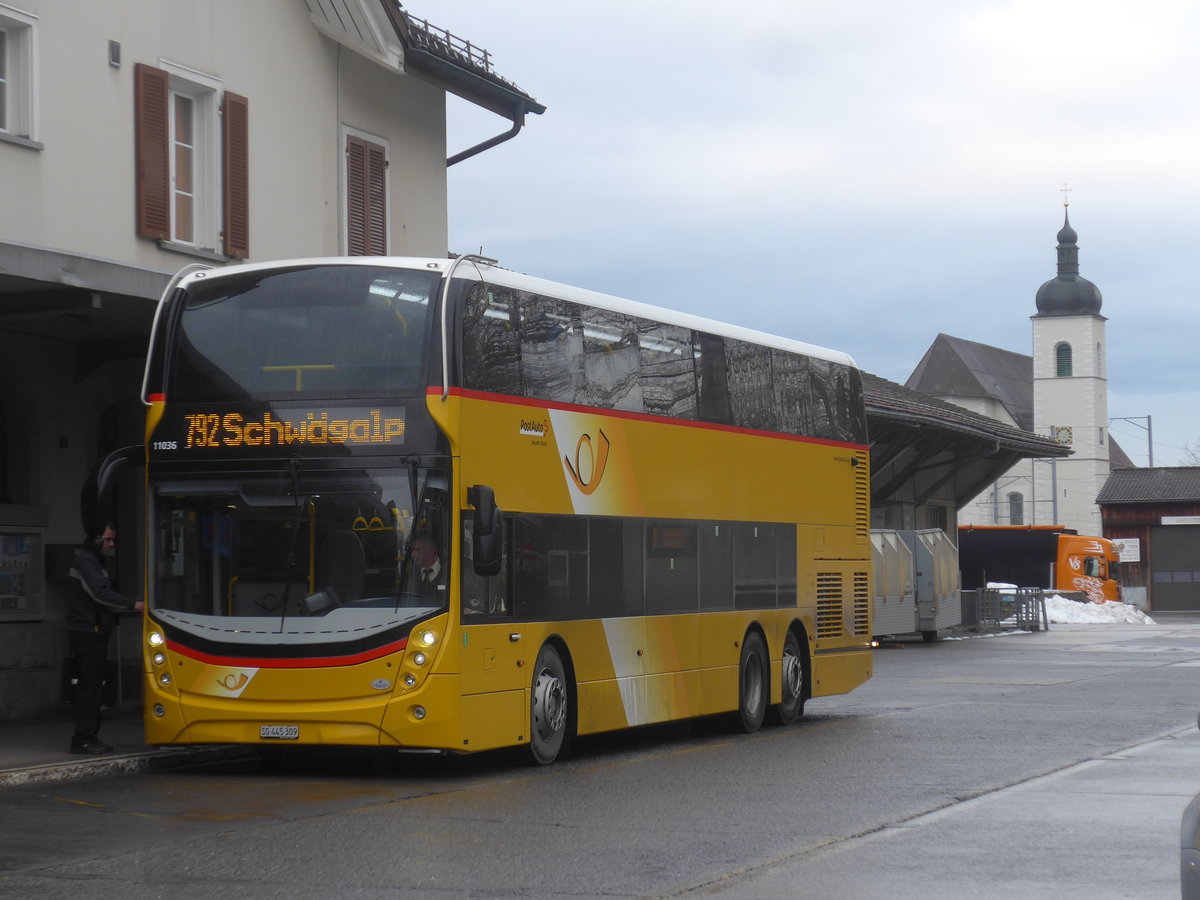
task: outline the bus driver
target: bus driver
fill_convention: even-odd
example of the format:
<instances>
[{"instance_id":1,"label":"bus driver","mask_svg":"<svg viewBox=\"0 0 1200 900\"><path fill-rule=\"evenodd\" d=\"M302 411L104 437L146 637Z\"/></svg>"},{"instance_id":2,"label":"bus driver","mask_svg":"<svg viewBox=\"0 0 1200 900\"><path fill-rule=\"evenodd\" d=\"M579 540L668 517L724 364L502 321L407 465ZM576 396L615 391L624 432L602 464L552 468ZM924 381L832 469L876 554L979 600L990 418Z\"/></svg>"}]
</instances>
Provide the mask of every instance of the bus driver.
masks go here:
<instances>
[{"instance_id":1,"label":"bus driver","mask_svg":"<svg viewBox=\"0 0 1200 900\"><path fill-rule=\"evenodd\" d=\"M445 588L440 558L433 537L426 533L415 535L412 552L414 583L413 592L441 604Z\"/></svg>"}]
</instances>

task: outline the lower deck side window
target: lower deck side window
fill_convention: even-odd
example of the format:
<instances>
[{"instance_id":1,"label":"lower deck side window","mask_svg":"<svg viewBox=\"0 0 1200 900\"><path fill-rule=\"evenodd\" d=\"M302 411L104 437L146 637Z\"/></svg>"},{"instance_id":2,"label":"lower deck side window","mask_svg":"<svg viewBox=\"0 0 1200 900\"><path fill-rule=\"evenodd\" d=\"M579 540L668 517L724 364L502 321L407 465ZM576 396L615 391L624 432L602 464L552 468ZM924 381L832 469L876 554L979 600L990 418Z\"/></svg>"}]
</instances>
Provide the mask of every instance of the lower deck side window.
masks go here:
<instances>
[{"instance_id":1,"label":"lower deck side window","mask_svg":"<svg viewBox=\"0 0 1200 900\"><path fill-rule=\"evenodd\" d=\"M509 515L506 524L506 558L502 574L487 580L474 575L469 560L463 566L464 611L472 613L488 611L530 620L601 618L789 606L797 601L796 527L788 524L536 515Z\"/></svg>"}]
</instances>

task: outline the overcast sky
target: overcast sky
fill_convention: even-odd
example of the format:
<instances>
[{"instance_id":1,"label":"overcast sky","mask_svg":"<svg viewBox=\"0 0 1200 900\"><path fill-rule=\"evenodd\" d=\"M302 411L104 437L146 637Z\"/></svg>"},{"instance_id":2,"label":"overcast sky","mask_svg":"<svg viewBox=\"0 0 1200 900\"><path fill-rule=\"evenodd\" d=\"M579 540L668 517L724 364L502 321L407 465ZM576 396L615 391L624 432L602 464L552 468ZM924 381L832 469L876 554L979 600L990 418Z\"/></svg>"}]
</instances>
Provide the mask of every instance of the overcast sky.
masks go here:
<instances>
[{"instance_id":1,"label":"overcast sky","mask_svg":"<svg viewBox=\"0 0 1200 900\"><path fill-rule=\"evenodd\" d=\"M1200 5L1191 0L752 0L721 4L698 0L505 0L410 0L408 11L491 51L495 70L548 107L514 139L450 169L450 247L457 252L484 252L511 269L849 351L863 369L903 384L939 332L1029 354L1036 288L1054 276L1064 184L1070 184L1070 221L1079 234L1081 273L1103 291L1109 352L1109 412L1113 434L1137 465L1149 462L1145 416L1152 416L1155 465L1179 464L1185 443L1200 444L1200 308L1194 252L1200 237ZM507 122L454 99L448 106L451 154L507 129Z\"/></svg>"}]
</instances>

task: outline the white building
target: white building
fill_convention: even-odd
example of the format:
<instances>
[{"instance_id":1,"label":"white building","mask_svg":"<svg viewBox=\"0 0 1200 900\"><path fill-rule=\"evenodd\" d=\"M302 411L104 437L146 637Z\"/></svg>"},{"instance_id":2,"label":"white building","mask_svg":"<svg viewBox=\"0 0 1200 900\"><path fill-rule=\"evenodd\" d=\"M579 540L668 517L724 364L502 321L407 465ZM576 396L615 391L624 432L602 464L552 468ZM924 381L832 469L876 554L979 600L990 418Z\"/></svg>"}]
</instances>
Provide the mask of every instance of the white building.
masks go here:
<instances>
[{"instance_id":1,"label":"white building","mask_svg":"<svg viewBox=\"0 0 1200 900\"><path fill-rule=\"evenodd\" d=\"M1060 524L1084 534L1102 534L1100 509L1095 500L1113 468L1133 465L1108 435L1105 317L1100 314L1102 299L1098 287L1079 275L1077 234L1066 217L1057 239L1057 275L1039 288L1035 299L1037 312L1032 317L1032 357L942 334L937 337L910 377L906 386L1056 441L1072 449L1067 458L1022 460L959 511L959 525Z\"/></svg>"},{"instance_id":2,"label":"white building","mask_svg":"<svg viewBox=\"0 0 1200 900\"><path fill-rule=\"evenodd\" d=\"M1037 313L1032 317L1034 430L1072 448L1073 455L1054 464L1034 467L1033 496L1051 498L1050 515L1055 521L1084 534L1102 534L1101 512L1096 499L1110 472L1107 400L1105 317L1099 314L1103 301L1098 287L1079 275L1077 235L1065 215L1063 227L1058 234L1058 275L1040 287L1036 296Z\"/></svg>"},{"instance_id":3,"label":"white building","mask_svg":"<svg viewBox=\"0 0 1200 900\"><path fill-rule=\"evenodd\" d=\"M534 99L493 72L486 52L407 14L396 0L0 0L0 511L0 722L52 713L58 709L60 668L66 644L63 619L66 563L80 537L79 492L93 462L110 448L142 442L141 363L156 302L172 274L188 263L219 265L235 260L352 254L447 255L447 166L517 134L527 114L545 111ZM445 121L448 92L504 117L496 138L447 157ZM134 593L140 567L133 497L120 559L123 584Z\"/></svg>"}]
</instances>

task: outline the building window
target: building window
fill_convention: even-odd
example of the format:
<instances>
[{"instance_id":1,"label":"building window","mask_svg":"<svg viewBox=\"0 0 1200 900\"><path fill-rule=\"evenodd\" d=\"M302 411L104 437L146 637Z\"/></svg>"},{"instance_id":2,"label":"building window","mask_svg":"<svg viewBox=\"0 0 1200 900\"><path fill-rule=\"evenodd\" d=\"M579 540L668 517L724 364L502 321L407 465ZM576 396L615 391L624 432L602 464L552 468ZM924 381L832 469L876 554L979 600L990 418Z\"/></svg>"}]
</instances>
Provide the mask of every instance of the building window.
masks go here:
<instances>
[{"instance_id":1,"label":"building window","mask_svg":"<svg viewBox=\"0 0 1200 900\"><path fill-rule=\"evenodd\" d=\"M1009 525L1024 525L1023 500L1023 495L1019 492L1010 492L1007 497L1009 510Z\"/></svg>"},{"instance_id":2,"label":"building window","mask_svg":"<svg viewBox=\"0 0 1200 900\"><path fill-rule=\"evenodd\" d=\"M387 183L388 149L386 143L377 138L345 129L345 142L344 195L346 199L345 214L345 246L347 255L386 255L388 251L387 218Z\"/></svg>"},{"instance_id":3,"label":"building window","mask_svg":"<svg viewBox=\"0 0 1200 900\"><path fill-rule=\"evenodd\" d=\"M238 258L248 257L248 100L224 89L218 79L164 62L160 68L141 64L136 67L138 235L179 247L214 252Z\"/></svg>"},{"instance_id":4,"label":"building window","mask_svg":"<svg viewBox=\"0 0 1200 900\"><path fill-rule=\"evenodd\" d=\"M171 168L170 183L172 238L183 243L192 243L197 232L196 223L196 169L197 157L195 111L196 100L186 94L172 92L170 102L172 109L170 146L173 151L169 158ZM203 234L208 230L203 227L199 231Z\"/></svg>"},{"instance_id":5,"label":"building window","mask_svg":"<svg viewBox=\"0 0 1200 900\"><path fill-rule=\"evenodd\" d=\"M1069 343L1064 342L1058 344L1055 349L1056 373L1056 377L1070 377L1072 374L1072 349Z\"/></svg>"},{"instance_id":6,"label":"building window","mask_svg":"<svg viewBox=\"0 0 1200 900\"><path fill-rule=\"evenodd\" d=\"M34 79L35 75L36 17L0 4L0 134L31 140L36 138L34 123L35 103Z\"/></svg>"}]
</instances>

